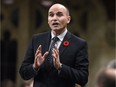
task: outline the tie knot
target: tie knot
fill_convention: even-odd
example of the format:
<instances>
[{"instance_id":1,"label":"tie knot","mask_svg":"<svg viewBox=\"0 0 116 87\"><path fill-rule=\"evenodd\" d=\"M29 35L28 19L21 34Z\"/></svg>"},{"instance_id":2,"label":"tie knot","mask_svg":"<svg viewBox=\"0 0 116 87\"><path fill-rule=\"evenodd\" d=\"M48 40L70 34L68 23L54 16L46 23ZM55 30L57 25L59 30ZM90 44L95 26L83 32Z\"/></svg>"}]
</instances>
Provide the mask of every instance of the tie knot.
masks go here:
<instances>
[{"instance_id":1,"label":"tie knot","mask_svg":"<svg viewBox=\"0 0 116 87\"><path fill-rule=\"evenodd\" d=\"M53 42L57 42L59 39L56 35L53 39Z\"/></svg>"}]
</instances>

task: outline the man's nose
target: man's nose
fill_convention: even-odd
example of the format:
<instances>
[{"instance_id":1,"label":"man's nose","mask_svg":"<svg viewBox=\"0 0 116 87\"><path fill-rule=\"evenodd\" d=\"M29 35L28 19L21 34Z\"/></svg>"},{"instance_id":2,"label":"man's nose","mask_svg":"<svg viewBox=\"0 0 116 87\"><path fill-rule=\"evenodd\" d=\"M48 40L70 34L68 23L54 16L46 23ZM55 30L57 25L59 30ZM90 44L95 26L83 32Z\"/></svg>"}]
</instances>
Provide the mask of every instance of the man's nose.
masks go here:
<instances>
[{"instance_id":1,"label":"man's nose","mask_svg":"<svg viewBox=\"0 0 116 87\"><path fill-rule=\"evenodd\" d=\"M57 16L55 14L53 17L54 22L55 21L57 21Z\"/></svg>"}]
</instances>

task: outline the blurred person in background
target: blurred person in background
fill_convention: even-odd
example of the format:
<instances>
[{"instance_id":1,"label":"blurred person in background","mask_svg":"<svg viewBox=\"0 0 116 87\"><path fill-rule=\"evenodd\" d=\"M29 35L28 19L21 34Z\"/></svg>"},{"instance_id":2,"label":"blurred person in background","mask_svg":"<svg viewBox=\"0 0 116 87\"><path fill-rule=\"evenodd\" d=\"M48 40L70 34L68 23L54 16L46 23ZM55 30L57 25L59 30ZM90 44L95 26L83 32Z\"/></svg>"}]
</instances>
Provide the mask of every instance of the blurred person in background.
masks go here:
<instances>
[{"instance_id":1,"label":"blurred person in background","mask_svg":"<svg viewBox=\"0 0 116 87\"><path fill-rule=\"evenodd\" d=\"M111 61L109 64L108 64L106 68L102 69L98 74L96 84L97 82L97 87L116 87L116 66L115 66L116 64L116 60Z\"/></svg>"}]
</instances>

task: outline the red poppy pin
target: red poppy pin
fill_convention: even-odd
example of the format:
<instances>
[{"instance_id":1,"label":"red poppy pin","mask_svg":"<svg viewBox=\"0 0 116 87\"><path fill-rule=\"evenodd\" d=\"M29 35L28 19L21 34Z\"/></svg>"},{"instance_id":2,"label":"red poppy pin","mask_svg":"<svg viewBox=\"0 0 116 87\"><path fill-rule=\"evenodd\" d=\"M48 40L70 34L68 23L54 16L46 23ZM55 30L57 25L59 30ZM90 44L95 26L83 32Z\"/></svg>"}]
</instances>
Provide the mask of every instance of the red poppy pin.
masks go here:
<instances>
[{"instance_id":1,"label":"red poppy pin","mask_svg":"<svg viewBox=\"0 0 116 87\"><path fill-rule=\"evenodd\" d=\"M69 42L68 41L64 41L63 45L65 46L69 46Z\"/></svg>"}]
</instances>

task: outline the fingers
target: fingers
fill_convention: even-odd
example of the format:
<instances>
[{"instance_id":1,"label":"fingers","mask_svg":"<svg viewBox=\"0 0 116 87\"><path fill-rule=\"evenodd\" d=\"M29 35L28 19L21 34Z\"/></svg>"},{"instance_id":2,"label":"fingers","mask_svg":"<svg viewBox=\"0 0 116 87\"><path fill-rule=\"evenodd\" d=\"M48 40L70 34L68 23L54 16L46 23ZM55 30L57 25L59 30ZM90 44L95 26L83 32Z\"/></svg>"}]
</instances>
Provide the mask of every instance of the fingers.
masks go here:
<instances>
[{"instance_id":1,"label":"fingers","mask_svg":"<svg viewBox=\"0 0 116 87\"><path fill-rule=\"evenodd\" d=\"M43 58L45 59L47 56L49 52L48 51L44 53Z\"/></svg>"},{"instance_id":2,"label":"fingers","mask_svg":"<svg viewBox=\"0 0 116 87\"><path fill-rule=\"evenodd\" d=\"M53 47L52 54L53 58L56 59L56 53L54 48Z\"/></svg>"},{"instance_id":3,"label":"fingers","mask_svg":"<svg viewBox=\"0 0 116 87\"><path fill-rule=\"evenodd\" d=\"M59 56L59 52L57 48L53 48L52 52L53 60L55 65L59 64L60 61Z\"/></svg>"},{"instance_id":4,"label":"fingers","mask_svg":"<svg viewBox=\"0 0 116 87\"><path fill-rule=\"evenodd\" d=\"M37 56L40 52L41 54L42 47L40 44L38 48L37 48L35 56Z\"/></svg>"},{"instance_id":5,"label":"fingers","mask_svg":"<svg viewBox=\"0 0 116 87\"><path fill-rule=\"evenodd\" d=\"M53 52L52 56L53 56L54 67L57 69L59 69L61 63L60 62L59 54L59 50L57 48L53 48L52 52Z\"/></svg>"},{"instance_id":6,"label":"fingers","mask_svg":"<svg viewBox=\"0 0 116 87\"><path fill-rule=\"evenodd\" d=\"M39 54L35 56L35 63L37 64L39 60L40 58L41 60L41 54Z\"/></svg>"},{"instance_id":7,"label":"fingers","mask_svg":"<svg viewBox=\"0 0 116 87\"><path fill-rule=\"evenodd\" d=\"M59 50L57 48L53 48L52 53L54 54L52 54L54 58L60 57L59 56Z\"/></svg>"},{"instance_id":8,"label":"fingers","mask_svg":"<svg viewBox=\"0 0 116 87\"><path fill-rule=\"evenodd\" d=\"M45 52L43 56L42 55L41 51L42 53L42 46L40 44L36 51L35 56L35 58L33 66L34 68L38 69L43 63L48 54L48 52Z\"/></svg>"}]
</instances>

